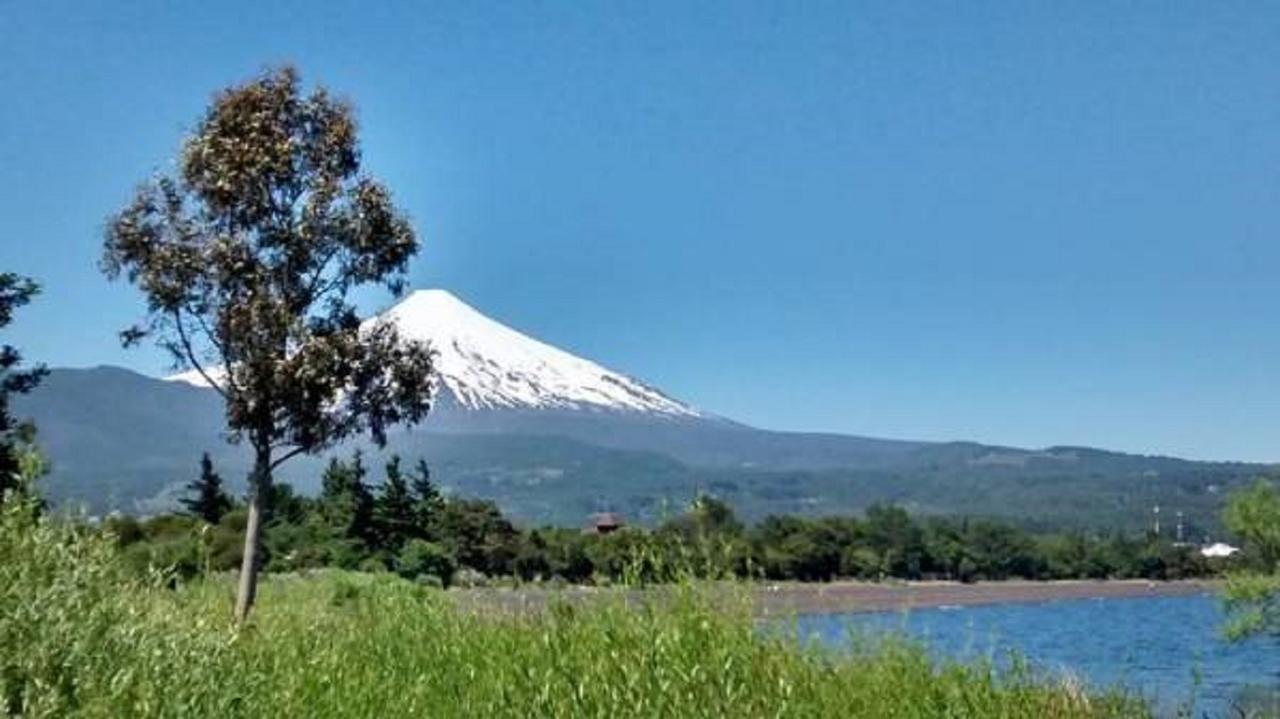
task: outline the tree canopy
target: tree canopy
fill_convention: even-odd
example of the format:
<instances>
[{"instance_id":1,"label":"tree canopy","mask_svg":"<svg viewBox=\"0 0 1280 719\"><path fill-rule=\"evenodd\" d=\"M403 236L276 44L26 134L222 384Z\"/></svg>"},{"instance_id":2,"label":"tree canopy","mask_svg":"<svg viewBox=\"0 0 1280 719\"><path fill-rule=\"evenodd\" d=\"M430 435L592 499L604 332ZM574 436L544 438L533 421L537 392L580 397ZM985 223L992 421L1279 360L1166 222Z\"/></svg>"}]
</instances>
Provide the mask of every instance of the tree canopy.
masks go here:
<instances>
[{"instance_id":1,"label":"tree canopy","mask_svg":"<svg viewBox=\"0 0 1280 719\"><path fill-rule=\"evenodd\" d=\"M121 333L127 346L150 336L183 368L193 368L226 398L228 430L259 445L292 453L317 451L366 428L379 441L392 424L424 418L429 406L426 384L432 363L426 347L400 340L393 325L384 323L363 327L346 293L363 284L381 284L397 294L403 290L405 269L419 245L407 220L392 204L389 189L361 173L352 107L319 89L304 97L296 71L286 68L220 93L182 150L178 177L160 176L140 187L131 203L108 223L102 267L111 278L124 277L144 291L149 307L146 322Z\"/></svg>"},{"instance_id":2,"label":"tree canopy","mask_svg":"<svg viewBox=\"0 0 1280 719\"><path fill-rule=\"evenodd\" d=\"M1224 513L1224 521L1230 531L1244 542L1245 570L1229 576L1225 594L1225 602L1230 615L1227 631L1229 637L1238 639L1265 632L1280 633L1280 491L1268 480L1259 480L1251 487L1234 492L1229 498Z\"/></svg>"},{"instance_id":3,"label":"tree canopy","mask_svg":"<svg viewBox=\"0 0 1280 719\"><path fill-rule=\"evenodd\" d=\"M419 248L415 233L385 186L363 173L353 108L321 88L304 94L297 71L286 67L220 92L182 147L176 176L161 175L140 186L130 203L107 222L102 265L109 278L124 278L141 289L147 300L146 320L121 332L127 346L149 337L171 354L177 367L194 369L225 399L227 428L232 441L248 441L255 455L239 613L243 618L253 600L263 498L269 493L272 470L293 455L318 452L354 435L367 432L376 444L384 444L389 426L420 421L430 409L431 354L422 344L402 340L390 322L362 323L348 294L363 285L380 285L397 294L403 290L408 262Z\"/></svg>"}]
</instances>

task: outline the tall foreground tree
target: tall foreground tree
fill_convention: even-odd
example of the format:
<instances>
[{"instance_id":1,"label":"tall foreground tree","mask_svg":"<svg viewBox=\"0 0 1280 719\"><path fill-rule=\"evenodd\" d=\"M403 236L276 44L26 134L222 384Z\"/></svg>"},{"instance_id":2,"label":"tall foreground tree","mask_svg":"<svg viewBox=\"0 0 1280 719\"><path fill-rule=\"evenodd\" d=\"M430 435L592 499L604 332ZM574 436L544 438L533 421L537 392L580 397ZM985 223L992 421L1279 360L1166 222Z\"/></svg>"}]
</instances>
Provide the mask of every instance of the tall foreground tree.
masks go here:
<instances>
[{"instance_id":1,"label":"tall foreground tree","mask_svg":"<svg viewBox=\"0 0 1280 719\"><path fill-rule=\"evenodd\" d=\"M130 204L108 221L102 266L110 278L123 277L143 290L148 310L145 322L121 333L126 347L149 337L173 356L176 366L192 368L224 398L230 440L247 442L253 452L244 556L236 607L237 618L245 619L255 599L263 516L274 470L294 455L319 452L351 436L366 432L381 446L390 425L420 421L430 409L431 354L424 345L403 341L389 322L363 327L347 294L361 285L380 284L398 295L403 290L405 269L419 246L409 223L393 204L387 187L362 174L353 109L319 88L304 96L296 70L285 68L219 93L182 148L177 176L159 176L140 187Z\"/></svg>"},{"instance_id":2,"label":"tall foreground tree","mask_svg":"<svg viewBox=\"0 0 1280 719\"><path fill-rule=\"evenodd\" d=\"M47 371L43 366L20 370L22 359L20 352L12 345L0 345L0 501L8 491L20 487L23 470L23 446L30 444L34 430L33 426L14 417L9 408L9 395L25 393L34 388ZM39 287L33 280L11 273L0 273L0 329L12 323L14 310L27 304L39 293Z\"/></svg>"}]
</instances>

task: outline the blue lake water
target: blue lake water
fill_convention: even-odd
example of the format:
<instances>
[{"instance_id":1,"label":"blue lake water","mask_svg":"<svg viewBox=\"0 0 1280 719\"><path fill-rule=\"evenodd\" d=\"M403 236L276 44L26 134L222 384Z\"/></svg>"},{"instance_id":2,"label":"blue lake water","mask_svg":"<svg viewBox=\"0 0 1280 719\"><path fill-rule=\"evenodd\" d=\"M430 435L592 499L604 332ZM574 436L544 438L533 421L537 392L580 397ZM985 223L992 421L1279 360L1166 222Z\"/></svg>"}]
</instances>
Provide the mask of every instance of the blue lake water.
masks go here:
<instances>
[{"instance_id":1,"label":"blue lake water","mask_svg":"<svg viewBox=\"0 0 1280 719\"><path fill-rule=\"evenodd\" d=\"M896 632L923 640L938 655L970 660L986 658L1005 666L1014 652L1028 659L1036 669L1052 673L1068 673L1095 687L1121 685L1150 698L1162 716L1170 716L1193 705L1193 717L1239 716L1241 707L1258 713L1243 716L1280 716L1280 641L1272 636L1234 644L1221 640L1223 616L1216 598L1204 596L1121 599L1074 600L917 610L906 613L877 613L801 616L796 623L801 637L836 646L847 646L853 637Z\"/></svg>"}]
</instances>

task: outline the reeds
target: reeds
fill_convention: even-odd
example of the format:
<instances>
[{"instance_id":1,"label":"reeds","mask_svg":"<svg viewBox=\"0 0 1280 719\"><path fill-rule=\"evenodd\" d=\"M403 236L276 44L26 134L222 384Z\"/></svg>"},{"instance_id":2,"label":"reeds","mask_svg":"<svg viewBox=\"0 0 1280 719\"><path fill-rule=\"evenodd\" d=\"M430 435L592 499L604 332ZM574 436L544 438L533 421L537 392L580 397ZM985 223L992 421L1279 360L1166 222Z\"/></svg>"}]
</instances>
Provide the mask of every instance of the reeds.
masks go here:
<instances>
[{"instance_id":1,"label":"reeds","mask_svg":"<svg viewBox=\"0 0 1280 719\"><path fill-rule=\"evenodd\" d=\"M1090 695L1077 687L1041 682L1027 672L998 673L987 665L938 664L918 645L889 639L837 653L803 645L781 632L761 632L751 615L747 591L734 598L687 580L652 601L617 592L580 605L554 601L545 610L499 616L456 608L450 593L390 576L334 572L272 578L263 585L259 608L249 624L239 629L230 622L231 585L212 577L174 588L160 572L145 582L120 569L109 541L72 524L35 518L21 507L0 508L0 709L23 716L404 717L1098 717L1148 715L1144 704L1119 694Z\"/></svg>"}]
</instances>

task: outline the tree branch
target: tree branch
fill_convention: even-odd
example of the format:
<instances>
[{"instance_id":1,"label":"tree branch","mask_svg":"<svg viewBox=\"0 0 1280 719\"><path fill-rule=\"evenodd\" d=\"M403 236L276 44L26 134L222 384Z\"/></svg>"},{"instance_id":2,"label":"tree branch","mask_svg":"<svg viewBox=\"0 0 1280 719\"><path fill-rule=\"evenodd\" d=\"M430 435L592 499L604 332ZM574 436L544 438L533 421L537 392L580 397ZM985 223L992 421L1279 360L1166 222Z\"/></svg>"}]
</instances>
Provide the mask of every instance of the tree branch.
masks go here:
<instances>
[{"instance_id":1,"label":"tree branch","mask_svg":"<svg viewBox=\"0 0 1280 719\"><path fill-rule=\"evenodd\" d=\"M196 313L192 313L196 318L200 325L202 331L222 357L223 361L223 369L227 384L233 393L239 394L241 390L236 384L234 378L234 374L231 370L232 362L225 345L218 340L216 335L209 326L203 315Z\"/></svg>"},{"instance_id":2,"label":"tree branch","mask_svg":"<svg viewBox=\"0 0 1280 719\"><path fill-rule=\"evenodd\" d=\"M332 291L341 287L349 278L347 273L341 273L317 289L312 299L313 303L321 299Z\"/></svg>"},{"instance_id":3,"label":"tree branch","mask_svg":"<svg viewBox=\"0 0 1280 719\"><path fill-rule=\"evenodd\" d=\"M196 357L189 339L182 322L180 310L174 309L172 313L174 318L175 326L188 361L212 388L220 394L224 399L228 399L228 395L225 389L218 385L209 375ZM225 367L224 372L230 372Z\"/></svg>"},{"instance_id":4,"label":"tree branch","mask_svg":"<svg viewBox=\"0 0 1280 719\"><path fill-rule=\"evenodd\" d=\"M341 251L341 245L336 245L323 259L317 266L316 270L307 283L306 298L309 307L324 293L317 291L325 269L333 259ZM327 286L323 292L327 292L329 288Z\"/></svg>"},{"instance_id":5,"label":"tree branch","mask_svg":"<svg viewBox=\"0 0 1280 719\"><path fill-rule=\"evenodd\" d=\"M305 452L304 448L296 445L293 449L277 458L269 465L269 469L273 471L281 464L291 458Z\"/></svg>"}]
</instances>

